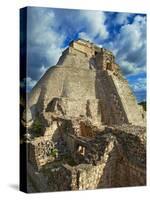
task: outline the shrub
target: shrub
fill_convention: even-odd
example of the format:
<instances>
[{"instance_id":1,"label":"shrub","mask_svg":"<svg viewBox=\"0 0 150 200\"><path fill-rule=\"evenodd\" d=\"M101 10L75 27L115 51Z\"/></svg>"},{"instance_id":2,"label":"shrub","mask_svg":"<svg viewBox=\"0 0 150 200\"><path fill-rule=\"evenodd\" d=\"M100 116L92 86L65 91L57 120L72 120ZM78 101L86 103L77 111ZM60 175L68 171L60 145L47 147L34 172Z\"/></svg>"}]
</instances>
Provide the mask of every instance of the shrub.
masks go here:
<instances>
[{"instance_id":1,"label":"shrub","mask_svg":"<svg viewBox=\"0 0 150 200\"><path fill-rule=\"evenodd\" d=\"M38 119L40 118L36 118L33 123L32 126L32 128L31 128L33 132L37 135L39 135L41 133L42 129L42 124L40 120Z\"/></svg>"},{"instance_id":2,"label":"shrub","mask_svg":"<svg viewBox=\"0 0 150 200\"><path fill-rule=\"evenodd\" d=\"M51 150L50 156L51 154L53 157L57 157L58 155L58 149L54 148L52 149Z\"/></svg>"}]
</instances>

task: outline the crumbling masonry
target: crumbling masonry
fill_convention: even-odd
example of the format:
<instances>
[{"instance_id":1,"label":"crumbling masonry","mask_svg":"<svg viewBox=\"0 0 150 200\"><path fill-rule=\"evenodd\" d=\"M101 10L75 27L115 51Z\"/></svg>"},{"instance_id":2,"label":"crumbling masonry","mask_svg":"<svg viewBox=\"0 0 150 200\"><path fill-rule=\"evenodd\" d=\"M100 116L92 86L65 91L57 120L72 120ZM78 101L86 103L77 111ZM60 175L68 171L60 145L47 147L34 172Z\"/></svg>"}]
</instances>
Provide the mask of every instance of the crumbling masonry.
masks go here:
<instances>
[{"instance_id":1,"label":"crumbling masonry","mask_svg":"<svg viewBox=\"0 0 150 200\"><path fill-rule=\"evenodd\" d=\"M127 82L123 77L120 71L120 67L116 64L114 55L109 51L82 39L70 43L69 47L63 52L56 66L50 67L32 90L29 96L29 104L26 110L27 118L26 126L28 127L28 140L26 144L28 148L28 192L60 191L65 190L82 190L111 187L132 186L146 185L146 125L145 112L142 107L138 105L134 96Z\"/></svg>"}]
</instances>

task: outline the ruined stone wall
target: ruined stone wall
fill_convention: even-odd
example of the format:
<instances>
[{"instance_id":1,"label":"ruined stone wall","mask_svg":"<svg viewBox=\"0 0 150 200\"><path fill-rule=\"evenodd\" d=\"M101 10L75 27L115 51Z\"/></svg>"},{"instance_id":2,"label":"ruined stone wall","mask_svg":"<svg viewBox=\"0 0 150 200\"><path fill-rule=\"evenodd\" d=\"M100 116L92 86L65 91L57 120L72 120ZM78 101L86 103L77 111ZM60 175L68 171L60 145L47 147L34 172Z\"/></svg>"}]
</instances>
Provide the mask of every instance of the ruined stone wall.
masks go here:
<instances>
[{"instance_id":1,"label":"ruined stone wall","mask_svg":"<svg viewBox=\"0 0 150 200\"><path fill-rule=\"evenodd\" d=\"M111 140L109 144L104 147L105 151L101 158L101 161L97 162L97 164L96 165L88 164L80 164L72 168L73 170L74 178L72 179L74 187L72 189L84 190L87 189L94 189L104 187L109 187L109 186L113 187L114 186L115 174L116 176L115 170L116 158L114 138L111 138Z\"/></svg>"},{"instance_id":2,"label":"ruined stone wall","mask_svg":"<svg viewBox=\"0 0 150 200\"><path fill-rule=\"evenodd\" d=\"M58 166L54 167L56 166L52 167L54 168L50 168L43 170L44 177L45 175L47 178L48 191L66 191L71 190L72 182L72 175L73 169L72 171L68 165L64 166L66 165L59 166L58 164Z\"/></svg>"},{"instance_id":3,"label":"ruined stone wall","mask_svg":"<svg viewBox=\"0 0 150 200\"><path fill-rule=\"evenodd\" d=\"M145 185L146 183L146 129L143 127L137 126L125 125L123 126L115 126L115 129L114 129L109 132L112 132L116 137L119 145L117 162L116 167L116 173L117 171L116 178L117 176L116 181L117 179L116 185L121 186L126 186Z\"/></svg>"},{"instance_id":4,"label":"ruined stone wall","mask_svg":"<svg viewBox=\"0 0 150 200\"><path fill-rule=\"evenodd\" d=\"M133 165L125 159L121 158L121 160L118 160L116 167L116 186L119 187L124 187L135 186L139 186L146 185L146 174L145 170L138 167L134 165Z\"/></svg>"},{"instance_id":5,"label":"ruined stone wall","mask_svg":"<svg viewBox=\"0 0 150 200\"><path fill-rule=\"evenodd\" d=\"M39 173L39 172L35 166L29 162L27 164L27 181L28 179L27 183L28 181L27 188L27 192L29 193L40 192L44 192L48 191L47 179L45 177L42 173Z\"/></svg>"},{"instance_id":6,"label":"ruined stone wall","mask_svg":"<svg viewBox=\"0 0 150 200\"><path fill-rule=\"evenodd\" d=\"M67 166L69 165L63 166L59 166L42 170L39 175L43 174L42 175L44 181L47 180L45 185L47 186L46 192L47 191L54 191L77 190L82 190L102 188L116 187L135 186L141 186L146 184L145 172L142 170L128 163L123 162L119 163L116 162L116 154L110 156L112 157L106 162L100 164L96 166L94 166L86 164L81 164L75 167ZM36 180L33 175L32 178L37 186L43 191L42 188L42 183L37 181L37 177Z\"/></svg>"},{"instance_id":7,"label":"ruined stone wall","mask_svg":"<svg viewBox=\"0 0 150 200\"><path fill-rule=\"evenodd\" d=\"M146 158L145 129L141 127L125 125L111 127L107 128L100 134L95 136L96 139L90 140L84 136L85 140L81 137L76 137L73 133L73 128L71 120L67 120L63 127L65 134L63 134L63 139L67 142L67 147L73 157L77 155L77 158L79 162L75 163L72 165L58 163L58 164L54 162L50 165L46 165L42 168L40 170L39 176L45 177L44 180L46 181L47 191L77 190L81 190L101 188L115 187L132 186L138 186L146 184ZM38 146L39 142L36 140L36 147L38 151L34 150L35 151L32 155L36 155L37 157L36 162L41 161L37 164L42 164L43 160L38 160L44 155L44 160L48 163L47 156L43 153L46 146L43 140L41 140L43 146ZM99 154L99 160L91 164L85 164L86 158L89 154L92 149L94 155ZM76 154L77 149L77 145L85 148L84 155L83 154L80 162L80 155ZM37 178L35 174L33 180L38 186ZM33 164L34 159L32 156L30 160ZM30 149L30 154L33 150Z\"/></svg>"},{"instance_id":8,"label":"ruined stone wall","mask_svg":"<svg viewBox=\"0 0 150 200\"><path fill-rule=\"evenodd\" d=\"M125 125L123 126L117 127L116 129L112 131L115 136L116 134L117 139L119 143L122 147L123 155L125 155L128 160L134 165L144 169L146 169L146 129L145 127L135 126L129 126Z\"/></svg>"},{"instance_id":9,"label":"ruined stone wall","mask_svg":"<svg viewBox=\"0 0 150 200\"><path fill-rule=\"evenodd\" d=\"M52 141L50 141L49 137L45 137L47 136L43 137L39 137L35 139L30 143L28 145L28 151L29 163L30 161L33 165L35 167L39 169L40 168L44 165L55 160L55 158L51 155L50 154L50 150L54 147Z\"/></svg>"},{"instance_id":10,"label":"ruined stone wall","mask_svg":"<svg viewBox=\"0 0 150 200\"><path fill-rule=\"evenodd\" d=\"M57 191L74 190L78 190L95 189L103 187L108 187L108 185L112 182L110 181L111 177L105 176L103 175L106 164L104 160L104 163L102 163L96 166L89 165L85 164L81 164L77 166L72 167L68 165L58 166L53 166L52 168L42 169L39 174L45 177L44 180L46 180L46 187L45 191ZM37 177L36 178L34 174L32 174L32 178L37 187L41 189L42 192L42 184L38 182L39 176ZM114 176L114 174L110 173L110 176ZM103 185L107 183L107 185ZM110 186L114 187L111 185L110 185Z\"/></svg>"},{"instance_id":11,"label":"ruined stone wall","mask_svg":"<svg viewBox=\"0 0 150 200\"><path fill-rule=\"evenodd\" d=\"M81 136L86 137L90 137L91 138L95 136L95 134L91 127L87 125L83 122L81 120L80 124Z\"/></svg>"},{"instance_id":12,"label":"ruined stone wall","mask_svg":"<svg viewBox=\"0 0 150 200\"><path fill-rule=\"evenodd\" d=\"M96 189L98 186L100 180L103 174L103 171L105 167L105 164L103 164L96 166L91 166L85 165L81 164L83 165L79 165L77 181L78 185L77 185L79 190L94 189Z\"/></svg>"},{"instance_id":13,"label":"ruined stone wall","mask_svg":"<svg viewBox=\"0 0 150 200\"><path fill-rule=\"evenodd\" d=\"M95 166L83 165L79 165L80 168L78 174L79 179L78 177L79 190L92 189L103 188L114 187L116 186L115 182L116 178L116 167L115 169L116 163L116 159L117 159L115 151L113 151L109 154L105 153L101 162ZM109 146L108 148L110 148Z\"/></svg>"},{"instance_id":14,"label":"ruined stone wall","mask_svg":"<svg viewBox=\"0 0 150 200\"><path fill-rule=\"evenodd\" d=\"M42 169L39 174L29 168L28 172L33 183L36 188L36 192L39 191L43 192L54 191L78 190L84 190L91 189L115 187L136 186L141 186L146 184L146 176L144 171L137 167L132 165L128 162L122 161L124 159L118 160L119 157L114 150L109 157L109 158L105 156L104 162L99 164L95 166L86 164L81 164L73 167L68 165L56 166L49 168Z\"/></svg>"},{"instance_id":15,"label":"ruined stone wall","mask_svg":"<svg viewBox=\"0 0 150 200\"><path fill-rule=\"evenodd\" d=\"M76 188L76 185L73 185L74 171L69 165L55 165L51 167L41 169L40 171L36 170L29 162L28 167L28 183L27 190L29 193L32 192L44 192L65 191L72 190L72 187ZM75 176L76 178L76 173Z\"/></svg>"}]
</instances>

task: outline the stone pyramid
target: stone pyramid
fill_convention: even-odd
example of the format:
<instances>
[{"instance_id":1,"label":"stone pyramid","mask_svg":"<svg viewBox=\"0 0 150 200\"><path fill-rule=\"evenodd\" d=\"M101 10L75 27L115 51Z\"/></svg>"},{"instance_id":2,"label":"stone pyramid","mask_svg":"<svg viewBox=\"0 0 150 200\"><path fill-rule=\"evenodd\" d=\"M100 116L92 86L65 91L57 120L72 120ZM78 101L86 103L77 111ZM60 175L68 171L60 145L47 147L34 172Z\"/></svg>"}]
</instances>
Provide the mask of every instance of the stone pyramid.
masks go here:
<instances>
[{"instance_id":1,"label":"stone pyramid","mask_svg":"<svg viewBox=\"0 0 150 200\"><path fill-rule=\"evenodd\" d=\"M85 117L94 125L99 127L107 125L118 124L124 124L144 125L145 121L145 114L141 106L139 106L127 82L123 77L121 73L120 68L115 62L115 56L109 51L80 38L79 40L71 42L69 46L62 54L58 62L55 66L50 67L32 90L29 97L29 105L34 119L38 114L47 127L50 122L52 113L60 116L72 118Z\"/></svg>"}]
</instances>

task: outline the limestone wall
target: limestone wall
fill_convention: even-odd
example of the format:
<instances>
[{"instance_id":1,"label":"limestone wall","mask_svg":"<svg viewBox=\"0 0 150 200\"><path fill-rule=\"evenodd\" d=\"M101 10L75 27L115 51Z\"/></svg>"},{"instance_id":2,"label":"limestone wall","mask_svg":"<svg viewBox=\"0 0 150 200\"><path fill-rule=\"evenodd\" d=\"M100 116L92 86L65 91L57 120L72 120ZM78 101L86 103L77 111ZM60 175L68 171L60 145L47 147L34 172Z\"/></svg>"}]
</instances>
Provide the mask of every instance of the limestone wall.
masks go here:
<instances>
[{"instance_id":1,"label":"limestone wall","mask_svg":"<svg viewBox=\"0 0 150 200\"><path fill-rule=\"evenodd\" d=\"M101 99L102 103L102 122L105 124L119 124L128 123L128 122L125 111L124 110L120 97L116 88L112 81L108 71L98 71L96 74L95 86L96 92L96 97Z\"/></svg>"},{"instance_id":2,"label":"limestone wall","mask_svg":"<svg viewBox=\"0 0 150 200\"><path fill-rule=\"evenodd\" d=\"M77 169L79 169L78 172L78 181L79 190L92 189L100 188L105 187L114 187L115 169L116 158L116 154L114 148L115 148L114 144L114 140L112 140L107 147L105 152L101 159L101 160L96 166L84 165L79 165Z\"/></svg>"},{"instance_id":3,"label":"limestone wall","mask_svg":"<svg viewBox=\"0 0 150 200\"><path fill-rule=\"evenodd\" d=\"M79 40L74 42L73 41L72 46L73 48L84 53L89 57L93 57L91 56L94 55L94 49L91 44L86 42L86 43L82 41Z\"/></svg>"},{"instance_id":4,"label":"limestone wall","mask_svg":"<svg viewBox=\"0 0 150 200\"><path fill-rule=\"evenodd\" d=\"M96 83L95 87L96 91L96 98L100 98L102 102L102 110L103 122L107 124L118 124L129 123L137 125L145 125L145 116L143 112L141 111L131 90L126 80L121 77L115 75L114 76L112 72L108 71L97 71L96 74L96 78L95 83Z\"/></svg>"},{"instance_id":5,"label":"limestone wall","mask_svg":"<svg viewBox=\"0 0 150 200\"><path fill-rule=\"evenodd\" d=\"M48 154L50 153L50 149L53 148L53 143L49 140L51 139L47 136L43 137L39 137L35 139L30 143L28 145L28 149L29 163L30 161L35 168L39 168L46 164L46 163L54 161L55 159L52 155Z\"/></svg>"},{"instance_id":6,"label":"limestone wall","mask_svg":"<svg viewBox=\"0 0 150 200\"><path fill-rule=\"evenodd\" d=\"M35 172L35 170L27 169L33 184L36 188L36 192L39 191L44 192L55 191L78 190L82 190L102 188L116 187L135 186L142 186L146 184L146 176L144 171L137 167L130 164L130 163L123 161L117 161L117 155L115 152L111 154L111 157L106 161L108 162L101 163L96 166L89 165L85 164L81 164L75 167L72 167L68 165L59 166L54 166L51 168L43 169L39 172Z\"/></svg>"},{"instance_id":7,"label":"limestone wall","mask_svg":"<svg viewBox=\"0 0 150 200\"><path fill-rule=\"evenodd\" d=\"M58 62L57 65L60 65L68 67L84 69L89 69L90 65L89 64L89 57L87 57L85 53L81 51L78 51L77 49L70 47L66 50L68 51L63 52L63 53Z\"/></svg>"},{"instance_id":8,"label":"limestone wall","mask_svg":"<svg viewBox=\"0 0 150 200\"><path fill-rule=\"evenodd\" d=\"M33 180L38 188L42 188L42 183L38 183L39 176L45 177L43 180L46 181L47 191L82 190L102 188L116 187L135 186L146 185L146 179L145 170L142 169L132 164L124 157L120 156L120 153L115 149L113 145L112 145L108 147L109 154L105 153L101 161L96 165L84 164L76 165L78 166L60 165L52 166L44 169L44 167L40 172L38 177L34 178L34 173L32 176Z\"/></svg>"},{"instance_id":9,"label":"limestone wall","mask_svg":"<svg viewBox=\"0 0 150 200\"><path fill-rule=\"evenodd\" d=\"M106 128L105 130L98 135L93 136L93 140L89 139L90 136L83 135L82 138L73 135L73 127L70 120L67 120L63 128L64 132L63 137L72 156L73 157L77 156L78 161L81 156L76 154L77 148L76 150L77 144L81 146L85 147L84 155L79 164L75 163L71 165L65 164L64 166L63 162L55 162L50 165L46 165L41 168L38 176L37 173L33 174L33 180L37 186L35 187L40 187L38 180L41 176L44 177L44 181L46 181L47 191L77 190L81 190L103 188L114 187L135 186L146 185L146 159L145 128L135 126L123 125ZM50 147L46 145L46 138L46 137L37 138L31 145L32 149L29 149L29 160L35 167L34 162L37 162L38 165L43 165L50 161L46 154L45 148ZM85 164L85 159L89 154L90 150L92 150L94 155L98 154L99 161L90 164ZM86 133L88 135L88 128ZM81 129L83 128L81 125Z\"/></svg>"},{"instance_id":10,"label":"limestone wall","mask_svg":"<svg viewBox=\"0 0 150 200\"><path fill-rule=\"evenodd\" d=\"M83 98L86 99L94 99L95 97L95 72L91 71L85 70L80 69L80 74L78 69L72 68L55 67L55 69L51 69L45 74L45 78L40 81L33 90L29 98L29 105L31 109L32 114L38 112L36 111L41 112L45 109L46 109L48 105L52 100L53 98L58 97L64 97L72 99L79 99Z\"/></svg>"},{"instance_id":11,"label":"limestone wall","mask_svg":"<svg viewBox=\"0 0 150 200\"><path fill-rule=\"evenodd\" d=\"M127 82L127 81L122 78L117 78L117 77L112 75L111 77L115 86L123 106L125 112L129 123L131 123L137 125L145 125L145 121L144 116L142 118L142 112L140 110L136 100Z\"/></svg>"},{"instance_id":12,"label":"limestone wall","mask_svg":"<svg viewBox=\"0 0 150 200\"><path fill-rule=\"evenodd\" d=\"M120 162L119 160L116 166L116 186L121 187L126 187L139 185L138 186L146 185L146 175L145 170L142 169L137 167L138 166L133 165L130 163L124 160L121 160Z\"/></svg>"},{"instance_id":13,"label":"limestone wall","mask_svg":"<svg viewBox=\"0 0 150 200\"><path fill-rule=\"evenodd\" d=\"M74 99L63 97L62 98L54 98L48 105L46 111L47 113L52 112L59 115L59 116L63 116L65 115L72 118L78 118L82 116L84 116L88 118L92 123L94 125L100 126L101 124L101 101L97 99L86 99L82 98ZM45 116L47 119L51 117L50 116L45 114ZM50 128L52 128L54 131L53 127L53 123ZM51 105L51 103L52 101L53 105ZM57 100L54 102L55 99Z\"/></svg>"}]
</instances>

